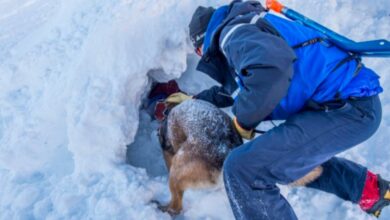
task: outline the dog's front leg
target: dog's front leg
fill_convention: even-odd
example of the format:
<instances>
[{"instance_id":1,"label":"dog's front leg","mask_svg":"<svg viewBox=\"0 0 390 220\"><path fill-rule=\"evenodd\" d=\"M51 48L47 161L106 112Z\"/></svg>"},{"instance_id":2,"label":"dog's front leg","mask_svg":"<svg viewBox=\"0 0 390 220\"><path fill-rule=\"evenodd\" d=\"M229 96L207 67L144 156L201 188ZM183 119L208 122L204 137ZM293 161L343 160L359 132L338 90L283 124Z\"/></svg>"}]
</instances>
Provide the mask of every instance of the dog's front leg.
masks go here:
<instances>
[{"instance_id":1,"label":"dog's front leg","mask_svg":"<svg viewBox=\"0 0 390 220\"><path fill-rule=\"evenodd\" d=\"M181 212L182 208L182 202L184 191L181 189L180 184L177 180L177 179L170 177L169 184L169 186L171 194L171 200L169 204L165 205L158 204L158 208L164 212L167 212L172 216L178 215Z\"/></svg>"},{"instance_id":2,"label":"dog's front leg","mask_svg":"<svg viewBox=\"0 0 390 220\"><path fill-rule=\"evenodd\" d=\"M169 187L170 187L171 195L171 200L168 206L168 212L176 214L179 214L182 209L182 202L184 191L184 189L182 189L181 182L177 181L174 177L172 178L170 178Z\"/></svg>"}]
</instances>

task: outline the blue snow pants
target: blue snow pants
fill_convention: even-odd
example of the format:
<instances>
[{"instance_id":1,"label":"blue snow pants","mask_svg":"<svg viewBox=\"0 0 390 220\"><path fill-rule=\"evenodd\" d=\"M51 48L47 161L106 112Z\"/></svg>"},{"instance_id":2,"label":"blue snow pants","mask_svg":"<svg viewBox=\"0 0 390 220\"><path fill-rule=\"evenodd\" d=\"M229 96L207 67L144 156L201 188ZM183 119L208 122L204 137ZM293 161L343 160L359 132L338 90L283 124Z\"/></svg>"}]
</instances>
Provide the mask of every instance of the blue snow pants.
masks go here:
<instances>
[{"instance_id":1,"label":"blue snow pants","mask_svg":"<svg viewBox=\"0 0 390 220\"><path fill-rule=\"evenodd\" d=\"M304 176L316 167L322 165L323 169L322 175L307 186L316 189L335 194L343 199L356 203L360 200L366 177L367 168L348 160L334 156L370 138L379 127L382 115L381 103L378 96L347 100L345 105L334 110L322 111L306 110L291 117L284 123L274 128L265 134L258 137L233 150L225 160L223 172L225 186L234 215L236 219L265 220L292 220L297 218L292 208L281 194L276 184L288 184Z\"/></svg>"}]
</instances>

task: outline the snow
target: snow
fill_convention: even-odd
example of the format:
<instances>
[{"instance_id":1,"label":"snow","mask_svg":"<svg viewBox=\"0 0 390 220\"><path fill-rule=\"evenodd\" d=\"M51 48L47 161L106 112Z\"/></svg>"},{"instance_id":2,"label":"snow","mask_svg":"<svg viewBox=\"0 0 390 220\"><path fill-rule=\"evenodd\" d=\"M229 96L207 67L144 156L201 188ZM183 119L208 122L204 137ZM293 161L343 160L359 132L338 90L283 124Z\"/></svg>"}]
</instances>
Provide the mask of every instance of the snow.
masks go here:
<instances>
[{"instance_id":1,"label":"snow","mask_svg":"<svg viewBox=\"0 0 390 220\"><path fill-rule=\"evenodd\" d=\"M209 78L194 70L196 61L187 36L187 27L191 14L199 4L220 5L229 1L192 0L114 0L110 1L84 0L0 0L0 219L170 219L169 215L160 212L150 200L170 201L167 179L155 134L155 127L148 116L138 110L150 84L150 77L160 81L181 77L179 81L182 88L193 94L214 84ZM285 4L356 40L364 40L380 38L390 39L390 2L386 0L368 1L356 0L302 1L284 0ZM383 102L383 122L377 134L368 141L342 155L359 162L385 177L390 178L390 169L388 137L390 130L390 96L387 91L390 84L390 67L388 59L366 59L365 64L381 74L385 92L381 97ZM283 192L301 219L371 219L356 206L325 193L303 188L293 189L282 187ZM186 192L184 199L184 213L177 219L233 219L223 186L219 185L212 189ZM390 219L390 210L386 209L381 219ZM127 145L133 148L128 154L133 154L133 159L126 155Z\"/></svg>"}]
</instances>

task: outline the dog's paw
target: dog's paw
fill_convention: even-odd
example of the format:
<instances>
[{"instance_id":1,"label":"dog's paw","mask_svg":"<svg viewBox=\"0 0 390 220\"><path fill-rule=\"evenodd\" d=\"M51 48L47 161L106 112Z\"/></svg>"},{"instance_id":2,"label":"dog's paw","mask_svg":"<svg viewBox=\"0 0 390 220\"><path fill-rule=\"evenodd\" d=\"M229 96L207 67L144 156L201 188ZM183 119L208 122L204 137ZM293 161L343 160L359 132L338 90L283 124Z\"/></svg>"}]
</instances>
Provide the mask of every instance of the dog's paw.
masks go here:
<instances>
[{"instance_id":1,"label":"dog's paw","mask_svg":"<svg viewBox=\"0 0 390 220\"><path fill-rule=\"evenodd\" d=\"M155 204L158 206L162 205L161 204L158 200L151 200L150 203Z\"/></svg>"},{"instance_id":2,"label":"dog's paw","mask_svg":"<svg viewBox=\"0 0 390 220\"><path fill-rule=\"evenodd\" d=\"M178 215L180 214L180 210L176 210L171 208L169 204L165 205L162 205L159 201L153 200L152 203L156 204L159 210L162 210L160 211L165 212L169 214L173 217Z\"/></svg>"},{"instance_id":3,"label":"dog's paw","mask_svg":"<svg viewBox=\"0 0 390 220\"><path fill-rule=\"evenodd\" d=\"M168 212L169 214L169 205L164 205L160 204L159 206L158 204L158 209L159 209L163 212Z\"/></svg>"}]
</instances>

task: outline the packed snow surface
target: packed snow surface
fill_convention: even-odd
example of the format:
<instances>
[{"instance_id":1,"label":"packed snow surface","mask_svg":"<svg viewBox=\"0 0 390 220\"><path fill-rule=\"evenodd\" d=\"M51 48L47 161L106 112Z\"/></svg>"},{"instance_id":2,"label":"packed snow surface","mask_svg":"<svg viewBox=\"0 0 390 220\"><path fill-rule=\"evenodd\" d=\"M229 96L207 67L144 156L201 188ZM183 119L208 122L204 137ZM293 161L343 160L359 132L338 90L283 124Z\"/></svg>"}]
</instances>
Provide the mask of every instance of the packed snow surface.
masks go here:
<instances>
[{"instance_id":1,"label":"packed snow surface","mask_svg":"<svg viewBox=\"0 0 390 220\"><path fill-rule=\"evenodd\" d=\"M166 173L156 139L155 124L145 112L138 110L150 86L150 78L161 81L178 78L182 89L194 94L214 83L208 78L194 70L197 59L193 55L187 35L187 25L193 12L198 5L221 5L230 1L193 0L112 0L108 1L88 0L0 0L0 219L170 219L170 215L160 212L150 200L170 201ZM312 1L284 0L285 4L345 35L359 41L380 38L390 39L390 0L344 0ZM390 59L368 59L363 61L382 76L381 82L385 90L381 96L384 110L382 124L377 134L368 141L341 155L359 162L385 177L390 179L390 147L389 143L390 125ZM343 201L332 195L308 189L294 189L282 187L282 191L296 211L299 219L370 219L356 205ZM184 199L184 210L179 219L233 219L223 186L219 185L212 189L186 192ZM390 219L390 210L385 210L381 219ZM127 144L130 148L126 160Z\"/></svg>"}]
</instances>

